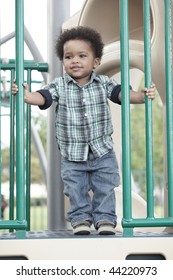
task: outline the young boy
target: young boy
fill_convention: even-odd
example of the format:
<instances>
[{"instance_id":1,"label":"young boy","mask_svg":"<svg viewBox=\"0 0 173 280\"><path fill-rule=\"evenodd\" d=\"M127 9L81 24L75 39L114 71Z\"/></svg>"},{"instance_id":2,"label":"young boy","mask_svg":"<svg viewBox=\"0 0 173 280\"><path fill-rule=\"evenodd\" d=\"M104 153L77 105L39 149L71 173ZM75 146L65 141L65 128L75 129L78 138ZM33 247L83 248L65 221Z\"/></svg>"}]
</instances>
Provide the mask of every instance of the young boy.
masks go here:
<instances>
[{"instance_id":1,"label":"young boy","mask_svg":"<svg viewBox=\"0 0 173 280\"><path fill-rule=\"evenodd\" d=\"M94 71L100 63L104 46L100 34L96 31L90 28L80 26L63 32L58 39L56 43L56 54L63 63L65 73L63 77L57 77L43 89L30 93L26 84L24 85L25 91L24 99L27 104L38 105L41 109L45 109L52 105L52 100L57 103L56 110L56 133L57 143L61 153L61 173L64 185L64 194L69 197L71 207L67 215L68 219L71 223L74 234L90 234L92 223L94 225L99 234L115 234L116 220L116 208L114 188L120 184L120 179L117 161L114 150L111 136L113 132L110 109L108 103L108 99L116 103L121 104L121 86L115 81L103 75L97 75ZM150 89L144 89L140 94L130 89L130 102L140 104L145 102L145 93L149 98L154 99L155 95L155 85L152 85ZM14 82L12 92L15 95L18 90L17 86ZM91 200L89 193L90 189L94 193Z\"/></svg>"}]
</instances>

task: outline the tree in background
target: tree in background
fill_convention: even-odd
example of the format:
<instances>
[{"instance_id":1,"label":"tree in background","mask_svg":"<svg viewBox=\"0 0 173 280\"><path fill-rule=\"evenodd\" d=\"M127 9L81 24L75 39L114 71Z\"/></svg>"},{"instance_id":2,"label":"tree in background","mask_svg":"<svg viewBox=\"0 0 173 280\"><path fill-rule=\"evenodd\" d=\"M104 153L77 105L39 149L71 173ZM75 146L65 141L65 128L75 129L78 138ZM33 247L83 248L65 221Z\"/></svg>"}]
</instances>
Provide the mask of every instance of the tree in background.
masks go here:
<instances>
[{"instance_id":1,"label":"tree in background","mask_svg":"<svg viewBox=\"0 0 173 280\"><path fill-rule=\"evenodd\" d=\"M38 183L42 184L45 183L44 180L42 173L39 160L33 144L31 140L31 183ZM33 117L35 125L35 127L37 130L40 136L45 152L46 154L47 136L47 120L46 116L40 114L38 115ZM10 154L9 147L7 147L2 150L2 182L6 182L9 181L10 176L9 172L10 168L9 169L10 163Z\"/></svg>"}]
</instances>

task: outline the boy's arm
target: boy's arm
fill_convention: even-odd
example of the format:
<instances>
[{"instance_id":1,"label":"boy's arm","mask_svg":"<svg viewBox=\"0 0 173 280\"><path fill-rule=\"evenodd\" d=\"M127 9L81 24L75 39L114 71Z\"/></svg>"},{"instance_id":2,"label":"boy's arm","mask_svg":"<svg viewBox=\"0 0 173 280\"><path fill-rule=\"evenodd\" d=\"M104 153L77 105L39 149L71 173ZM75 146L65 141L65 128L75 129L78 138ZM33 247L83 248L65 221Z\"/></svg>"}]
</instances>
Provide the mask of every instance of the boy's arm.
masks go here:
<instances>
[{"instance_id":1,"label":"boy's arm","mask_svg":"<svg viewBox=\"0 0 173 280\"><path fill-rule=\"evenodd\" d=\"M145 95L147 95L149 99L152 99L152 101L155 97L155 84L152 84L150 88L149 89L145 88L140 91L142 92L137 92L133 90L130 90L130 103L133 104L141 104L145 103ZM118 97L119 99L120 102L121 100L121 92L120 92Z\"/></svg>"},{"instance_id":2,"label":"boy's arm","mask_svg":"<svg viewBox=\"0 0 173 280\"><path fill-rule=\"evenodd\" d=\"M32 93L28 91L25 88L24 93L24 102L28 104L42 106L45 104L45 97L43 96L38 92L32 92Z\"/></svg>"},{"instance_id":3,"label":"boy's arm","mask_svg":"<svg viewBox=\"0 0 173 280\"><path fill-rule=\"evenodd\" d=\"M24 90L24 102L31 105L36 105L40 107L40 109L47 109L52 104L52 100L51 96L46 93L49 91L45 90L42 90L34 92L29 92L28 90L28 86L27 84L23 84ZM13 82L12 89L12 94L14 94L14 95L18 92L18 88L15 82Z\"/></svg>"}]
</instances>

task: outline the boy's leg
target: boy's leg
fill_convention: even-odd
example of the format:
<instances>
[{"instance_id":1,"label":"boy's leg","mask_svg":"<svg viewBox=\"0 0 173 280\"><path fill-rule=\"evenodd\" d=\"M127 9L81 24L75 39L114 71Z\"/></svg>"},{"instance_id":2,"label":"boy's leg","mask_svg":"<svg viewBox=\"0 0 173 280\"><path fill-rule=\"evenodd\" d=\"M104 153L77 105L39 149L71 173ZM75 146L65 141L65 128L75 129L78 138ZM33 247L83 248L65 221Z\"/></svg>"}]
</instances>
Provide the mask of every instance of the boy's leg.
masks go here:
<instances>
[{"instance_id":1,"label":"boy's leg","mask_svg":"<svg viewBox=\"0 0 173 280\"><path fill-rule=\"evenodd\" d=\"M94 193L92 202L93 206L93 219L96 230L101 225L107 224L107 223L115 227L117 218L116 215L116 210L115 193L114 188L120 184L120 179L117 160L115 154L116 153L112 150L101 158L97 160L97 164L95 165L92 173L90 173L90 179L91 187Z\"/></svg>"},{"instance_id":2,"label":"boy's leg","mask_svg":"<svg viewBox=\"0 0 173 280\"><path fill-rule=\"evenodd\" d=\"M74 229L77 225L84 224L82 223L88 221L90 226L92 223L92 205L90 197L88 193L89 191L88 174L86 170L86 163L84 162L75 162L69 161L63 158L62 157L61 173L64 185L64 191L65 195L69 197L70 203L70 209L67 214L67 216L71 223Z\"/></svg>"}]
</instances>

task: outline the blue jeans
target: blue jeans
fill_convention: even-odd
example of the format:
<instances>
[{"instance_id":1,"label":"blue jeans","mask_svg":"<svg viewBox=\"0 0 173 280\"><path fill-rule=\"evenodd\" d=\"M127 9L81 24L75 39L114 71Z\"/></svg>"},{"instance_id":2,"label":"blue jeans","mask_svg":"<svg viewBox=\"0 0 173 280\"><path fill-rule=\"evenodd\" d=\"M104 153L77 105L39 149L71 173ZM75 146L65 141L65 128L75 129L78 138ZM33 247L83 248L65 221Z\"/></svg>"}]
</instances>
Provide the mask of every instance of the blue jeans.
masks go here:
<instances>
[{"instance_id":1,"label":"blue jeans","mask_svg":"<svg viewBox=\"0 0 173 280\"><path fill-rule=\"evenodd\" d=\"M115 193L114 188L120 184L120 179L117 160L115 154L116 153L112 150L105 155L95 160L91 152L87 161L83 162L79 162L69 161L62 157L61 166L61 174L64 185L64 194L69 197L70 203L71 208L67 214L67 217L70 221L73 227L82 221L89 221L92 225L92 222L97 229L97 224L101 221L107 221L115 225L117 219L116 214L116 210ZM92 190L93 194L92 198L88 191Z\"/></svg>"}]
</instances>

